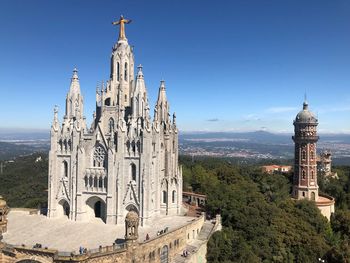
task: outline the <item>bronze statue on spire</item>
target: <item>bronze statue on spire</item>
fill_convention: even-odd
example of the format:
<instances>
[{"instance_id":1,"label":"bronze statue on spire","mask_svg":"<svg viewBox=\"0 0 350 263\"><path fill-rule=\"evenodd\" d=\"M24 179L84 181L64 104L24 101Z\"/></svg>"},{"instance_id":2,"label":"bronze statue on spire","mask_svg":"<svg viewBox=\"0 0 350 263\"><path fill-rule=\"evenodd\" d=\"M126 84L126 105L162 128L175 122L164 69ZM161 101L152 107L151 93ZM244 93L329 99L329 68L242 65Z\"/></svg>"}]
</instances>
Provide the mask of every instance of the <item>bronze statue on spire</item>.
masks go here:
<instances>
[{"instance_id":1,"label":"bronze statue on spire","mask_svg":"<svg viewBox=\"0 0 350 263\"><path fill-rule=\"evenodd\" d=\"M127 24L131 23L132 20L128 19L124 19L123 15L121 15L120 19L117 21L111 23L114 25L119 25L120 23L119 38L118 40L124 40L126 39L125 32L125 25L123 24Z\"/></svg>"}]
</instances>

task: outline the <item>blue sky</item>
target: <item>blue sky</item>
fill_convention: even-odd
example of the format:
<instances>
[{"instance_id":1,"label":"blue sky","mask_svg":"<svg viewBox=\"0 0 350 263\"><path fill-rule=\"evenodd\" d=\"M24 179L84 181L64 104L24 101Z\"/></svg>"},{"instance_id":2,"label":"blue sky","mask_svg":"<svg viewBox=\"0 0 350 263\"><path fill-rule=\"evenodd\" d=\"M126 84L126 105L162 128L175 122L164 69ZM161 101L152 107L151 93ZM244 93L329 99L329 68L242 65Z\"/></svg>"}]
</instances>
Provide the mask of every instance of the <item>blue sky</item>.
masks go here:
<instances>
[{"instance_id":1,"label":"blue sky","mask_svg":"<svg viewBox=\"0 0 350 263\"><path fill-rule=\"evenodd\" d=\"M165 79L171 110L176 112L179 128L183 131L241 131L265 129L276 132L293 132L292 119L301 108L305 91L311 108L319 116L319 132L350 132L350 1L282 1L278 0L206 1L201 0L181 1L98 1L82 0L40 1L2 0L0 6L0 128L49 128L52 120L54 104L59 105L62 114L73 68L78 67L81 87L85 102L85 114L90 123L95 104L95 91L97 82L108 79L111 48L117 38L118 30L110 24L122 14L134 21L125 29L130 44L134 45L136 64L142 63L151 106L154 106L160 79Z\"/></svg>"}]
</instances>

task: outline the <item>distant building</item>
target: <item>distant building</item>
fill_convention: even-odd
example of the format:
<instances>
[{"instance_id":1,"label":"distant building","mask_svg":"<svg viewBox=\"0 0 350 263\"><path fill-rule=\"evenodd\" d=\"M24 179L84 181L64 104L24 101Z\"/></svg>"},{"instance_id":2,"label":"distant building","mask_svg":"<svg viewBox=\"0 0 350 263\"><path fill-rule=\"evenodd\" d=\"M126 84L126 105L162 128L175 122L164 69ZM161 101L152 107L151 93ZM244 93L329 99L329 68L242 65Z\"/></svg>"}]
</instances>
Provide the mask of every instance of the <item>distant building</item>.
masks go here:
<instances>
[{"instance_id":1,"label":"distant building","mask_svg":"<svg viewBox=\"0 0 350 263\"><path fill-rule=\"evenodd\" d=\"M322 152L317 158L317 168L318 172L326 177L338 178L338 176L336 172L332 172L332 156L331 152L326 150L327 151Z\"/></svg>"},{"instance_id":2,"label":"distant building","mask_svg":"<svg viewBox=\"0 0 350 263\"><path fill-rule=\"evenodd\" d=\"M292 170L292 166L288 165L266 165L261 167L263 172L265 172L271 174L276 173L274 172L286 173L290 172Z\"/></svg>"},{"instance_id":3,"label":"distant building","mask_svg":"<svg viewBox=\"0 0 350 263\"><path fill-rule=\"evenodd\" d=\"M296 199L307 199L315 201L317 206L321 211L321 213L329 219L334 210L335 201L332 197L319 194L317 180L317 168L316 145L319 138L317 131L318 120L308 108L308 103L304 100L303 109L297 115L293 123L294 125L294 136L292 137L295 144L295 157L294 166L293 189L292 196Z\"/></svg>"}]
</instances>

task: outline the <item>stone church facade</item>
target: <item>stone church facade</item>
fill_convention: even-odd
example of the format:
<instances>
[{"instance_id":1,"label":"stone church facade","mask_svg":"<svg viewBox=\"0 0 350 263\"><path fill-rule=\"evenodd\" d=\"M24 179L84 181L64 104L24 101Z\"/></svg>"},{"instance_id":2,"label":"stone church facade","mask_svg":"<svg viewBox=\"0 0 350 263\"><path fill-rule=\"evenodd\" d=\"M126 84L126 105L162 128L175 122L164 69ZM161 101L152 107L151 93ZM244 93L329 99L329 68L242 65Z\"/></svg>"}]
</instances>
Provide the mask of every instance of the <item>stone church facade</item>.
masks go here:
<instances>
[{"instance_id":1,"label":"stone church facade","mask_svg":"<svg viewBox=\"0 0 350 263\"><path fill-rule=\"evenodd\" d=\"M48 217L53 218L65 216L76 221L88 221L96 217L100 218L108 224L124 224L125 217L128 211L135 211L139 216L141 225L148 224L156 217L160 215L173 215L180 214L182 199L182 171L178 164L178 132L175 113L171 118L169 112L169 105L166 95L165 82L161 81L153 118L150 115L150 109L142 66L138 66L136 75L134 71L135 64L133 50L125 36L124 24L128 21L122 18L118 22L120 26L119 39L113 47L110 62L110 78L106 83L102 83L96 90L96 110L93 115L93 121L91 127L87 126L83 112L84 102L79 83L78 72L74 70L66 100L65 114L61 124L58 119L58 111L55 107L53 123L51 130L51 146L49 158Z\"/></svg>"}]
</instances>

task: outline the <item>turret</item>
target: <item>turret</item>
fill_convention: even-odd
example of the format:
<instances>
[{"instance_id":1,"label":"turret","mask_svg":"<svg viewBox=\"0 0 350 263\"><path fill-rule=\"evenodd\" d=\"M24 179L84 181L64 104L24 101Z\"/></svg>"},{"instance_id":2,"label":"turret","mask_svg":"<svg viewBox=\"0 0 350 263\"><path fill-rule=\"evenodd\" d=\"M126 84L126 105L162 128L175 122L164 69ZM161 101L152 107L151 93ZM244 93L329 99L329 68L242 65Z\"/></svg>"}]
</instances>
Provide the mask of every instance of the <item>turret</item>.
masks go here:
<instances>
[{"instance_id":1,"label":"turret","mask_svg":"<svg viewBox=\"0 0 350 263\"><path fill-rule=\"evenodd\" d=\"M292 137L295 143L295 160L294 169L293 192L293 198L300 199L306 198L312 200L318 200L317 169L316 144L319 138L317 135L317 130L318 120L308 108L308 103L304 100L303 109L297 115L293 123L295 132L294 136Z\"/></svg>"},{"instance_id":2,"label":"turret","mask_svg":"<svg viewBox=\"0 0 350 263\"><path fill-rule=\"evenodd\" d=\"M125 240L127 241L127 245L128 243L137 241L138 237L139 215L134 211L129 211L126 216L125 221Z\"/></svg>"},{"instance_id":3,"label":"turret","mask_svg":"<svg viewBox=\"0 0 350 263\"><path fill-rule=\"evenodd\" d=\"M158 95L158 97L155 109L155 121L157 121L161 123L165 123L168 124L169 122L169 106L166 95L165 83L163 79L160 84Z\"/></svg>"},{"instance_id":4,"label":"turret","mask_svg":"<svg viewBox=\"0 0 350 263\"><path fill-rule=\"evenodd\" d=\"M146 108L148 107L148 103L146 90L143 73L142 70L142 65L138 65L138 70L137 77L135 87L132 96L132 114L134 118L143 117L147 117L145 116L146 112Z\"/></svg>"},{"instance_id":5,"label":"turret","mask_svg":"<svg viewBox=\"0 0 350 263\"><path fill-rule=\"evenodd\" d=\"M66 109L65 118L70 119L83 119L83 98L81 94L79 80L76 67L73 71L73 75L71 79L71 82L69 91L67 95L66 102Z\"/></svg>"}]
</instances>

